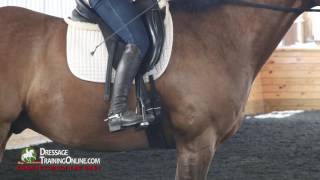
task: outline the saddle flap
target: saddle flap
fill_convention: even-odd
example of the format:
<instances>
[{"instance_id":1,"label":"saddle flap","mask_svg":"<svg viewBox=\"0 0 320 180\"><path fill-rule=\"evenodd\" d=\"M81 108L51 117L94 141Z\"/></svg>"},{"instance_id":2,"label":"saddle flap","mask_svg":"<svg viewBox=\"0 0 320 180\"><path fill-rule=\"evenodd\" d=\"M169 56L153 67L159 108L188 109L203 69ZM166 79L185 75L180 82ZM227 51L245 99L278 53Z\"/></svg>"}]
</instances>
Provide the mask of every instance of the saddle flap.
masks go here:
<instances>
[{"instance_id":1,"label":"saddle flap","mask_svg":"<svg viewBox=\"0 0 320 180\"><path fill-rule=\"evenodd\" d=\"M160 58L163 48L166 34L164 24L165 11L164 11L157 9L153 10L153 8L149 13L153 14L147 18L146 16L145 19L145 24L150 27L148 27L150 40L150 46L144 61L142 65L142 73L146 72L152 69L157 64L160 59Z\"/></svg>"},{"instance_id":2,"label":"saddle flap","mask_svg":"<svg viewBox=\"0 0 320 180\"><path fill-rule=\"evenodd\" d=\"M76 7L75 9L72 13L72 19L77 21L84 22L93 23L97 24L98 23L100 18L83 0L76 0Z\"/></svg>"}]
</instances>

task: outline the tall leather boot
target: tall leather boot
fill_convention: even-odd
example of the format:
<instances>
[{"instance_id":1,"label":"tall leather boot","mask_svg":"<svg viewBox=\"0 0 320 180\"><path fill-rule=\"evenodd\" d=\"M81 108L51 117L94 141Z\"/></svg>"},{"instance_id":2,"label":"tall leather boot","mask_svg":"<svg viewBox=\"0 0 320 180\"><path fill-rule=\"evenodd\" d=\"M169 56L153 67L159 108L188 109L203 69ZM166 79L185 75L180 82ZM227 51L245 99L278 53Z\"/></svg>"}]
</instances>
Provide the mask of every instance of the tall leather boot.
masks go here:
<instances>
[{"instance_id":1,"label":"tall leather boot","mask_svg":"<svg viewBox=\"0 0 320 180\"><path fill-rule=\"evenodd\" d=\"M107 119L104 121L107 121L109 126L109 132L113 132L121 130L126 127L135 125L142 122L143 118L142 115L137 114L134 112L128 110L128 97L133 80L135 77L142 61L143 60L141 56L140 51L135 45L131 44L127 44L122 56L119 64L117 70L113 90L111 102L111 106L109 110L109 114Z\"/></svg>"}]
</instances>

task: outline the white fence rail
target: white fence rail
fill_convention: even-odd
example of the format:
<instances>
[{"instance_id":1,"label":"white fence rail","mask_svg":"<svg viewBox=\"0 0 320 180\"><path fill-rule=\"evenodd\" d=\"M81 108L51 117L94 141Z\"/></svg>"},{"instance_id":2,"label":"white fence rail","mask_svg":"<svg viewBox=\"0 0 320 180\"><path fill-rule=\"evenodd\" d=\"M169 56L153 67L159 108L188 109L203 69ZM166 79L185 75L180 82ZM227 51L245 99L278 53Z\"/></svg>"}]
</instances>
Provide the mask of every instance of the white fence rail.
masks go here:
<instances>
[{"instance_id":1,"label":"white fence rail","mask_svg":"<svg viewBox=\"0 0 320 180\"><path fill-rule=\"evenodd\" d=\"M75 5L75 0L0 0L0 7L5 6L16 6L23 7L36 11L59 17L64 17L71 14L72 9L74 9Z\"/></svg>"},{"instance_id":2,"label":"white fence rail","mask_svg":"<svg viewBox=\"0 0 320 180\"><path fill-rule=\"evenodd\" d=\"M281 45L288 46L292 45L296 46L311 45L313 44L314 47L315 43L315 42L319 44L320 40L320 25L319 21L320 17L320 13L305 13L299 17L295 22L284 38Z\"/></svg>"}]
</instances>

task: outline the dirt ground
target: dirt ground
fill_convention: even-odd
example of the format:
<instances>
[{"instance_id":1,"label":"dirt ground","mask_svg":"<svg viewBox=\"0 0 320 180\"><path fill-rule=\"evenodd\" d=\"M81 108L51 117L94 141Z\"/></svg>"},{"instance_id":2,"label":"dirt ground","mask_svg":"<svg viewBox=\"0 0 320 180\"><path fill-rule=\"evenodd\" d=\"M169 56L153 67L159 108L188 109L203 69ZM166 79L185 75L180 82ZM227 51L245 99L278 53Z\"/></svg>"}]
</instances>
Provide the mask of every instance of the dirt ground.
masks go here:
<instances>
[{"instance_id":1,"label":"dirt ground","mask_svg":"<svg viewBox=\"0 0 320 180\"><path fill-rule=\"evenodd\" d=\"M237 134L220 147L217 152L209 173L208 180L217 180L318 180L320 177L320 112L315 111L301 113L288 117L279 119L275 118L260 119L252 117L248 117ZM174 179L176 152L175 150L153 150L126 152L87 152L70 149L71 156L78 157L101 157L103 169L97 172L92 172L38 171L24 172L15 170L16 164L20 157L21 150L12 150L6 151L4 163L0 164L0 180L23 180L27 179L38 180L36 179L61 180L73 179L84 180L96 180L100 179L107 180L161 180ZM52 143L39 146L52 149L64 149L65 147Z\"/></svg>"}]
</instances>

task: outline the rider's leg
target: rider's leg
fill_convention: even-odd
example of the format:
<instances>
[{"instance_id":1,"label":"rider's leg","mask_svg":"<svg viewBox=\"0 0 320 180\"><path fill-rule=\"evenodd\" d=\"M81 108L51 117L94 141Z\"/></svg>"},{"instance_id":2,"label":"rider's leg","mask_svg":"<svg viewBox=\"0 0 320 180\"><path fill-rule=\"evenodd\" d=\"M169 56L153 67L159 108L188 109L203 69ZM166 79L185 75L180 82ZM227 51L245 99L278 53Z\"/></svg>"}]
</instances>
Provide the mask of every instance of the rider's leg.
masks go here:
<instances>
[{"instance_id":1,"label":"rider's leg","mask_svg":"<svg viewBox=\"0 0 320 180\"><path fill-rule=\"evenodd\" d=\"M132 0L90 0L90 5L97 13L112 29L114 31L128 44L134 44L138 47L141 52L141 56L145 55L148 49L149 45L149 38L144 24L141 17L137 17L139 13L138 11L132 2ZM154 0L147 0L152 1Z\"/></svg>"},{"instance_id":2,"label":"rider's leg","mask_svg":"<svg viewBox=\"0 0 320 180\"><path fill-rule=\"evenodd\" d=\"M129 22L139 14L130 0L91 0L90 5L109 26L127 43L126 49L123 53L122 57L118 66L115 80L109 113L108 121L109 125L109 129L111 132L119 130L123 127L134 125L142 121L142 116L128 110L128 96L132 82L146 53L149 46L149 40L147 32L141 19L139 18L129 24Z\"/></svg>"}]
</instances>

